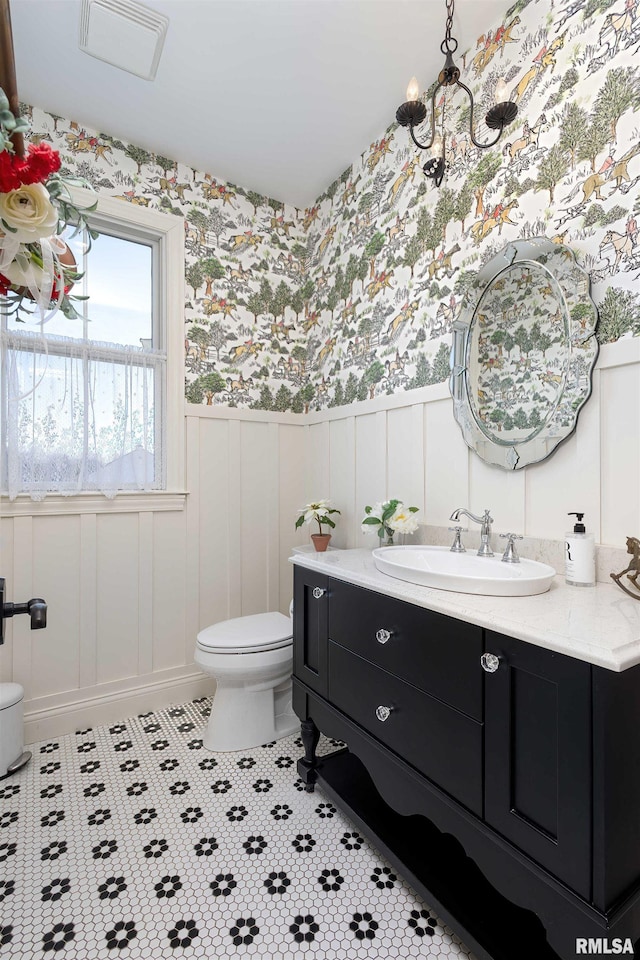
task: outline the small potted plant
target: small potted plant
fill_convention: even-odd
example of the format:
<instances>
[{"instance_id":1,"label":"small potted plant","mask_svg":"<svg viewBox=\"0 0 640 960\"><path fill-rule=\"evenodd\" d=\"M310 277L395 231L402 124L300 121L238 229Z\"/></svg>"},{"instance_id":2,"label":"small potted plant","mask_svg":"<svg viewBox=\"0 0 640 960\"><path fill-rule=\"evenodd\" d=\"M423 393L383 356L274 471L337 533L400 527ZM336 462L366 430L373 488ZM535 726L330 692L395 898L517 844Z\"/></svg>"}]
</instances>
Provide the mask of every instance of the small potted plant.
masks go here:
<instances>
[{"instance_id":1,"label":"small potted plant","mask_svg":"<svg viewBox=\"0 0 640 960\"><path fill-rule=\"evenodd\" d=\"M303 523L311 525L314 521L318 523L319 532L310 534L312 541L317 552L322 552L326 551L332 534L323 532L323 524L335 529L335 522L331 519L331 515L340 514L340 510L331 507L329 500L324 499L317 502L313 502L304 506L300 515L296 520L295 527L297 529L301 527Z\"/></svg>"},{"instance_id":2,"label":"small potted plant","mask_svg":"<svg viewBox=\"0 0 640 960\"><path fill-rule=\"evenodd\" d=\"M362 521L362 532L372 532L374 527L382 545L387 546L392 546L394 533L406 534L415 532L419 526L415 515L418 511L417 507L405 507L404 503L396 498L381 502L378 502L373 506L365 506L365 516ZM386 537L384 545L381 541Z\"/></svg>"}]
</instances>

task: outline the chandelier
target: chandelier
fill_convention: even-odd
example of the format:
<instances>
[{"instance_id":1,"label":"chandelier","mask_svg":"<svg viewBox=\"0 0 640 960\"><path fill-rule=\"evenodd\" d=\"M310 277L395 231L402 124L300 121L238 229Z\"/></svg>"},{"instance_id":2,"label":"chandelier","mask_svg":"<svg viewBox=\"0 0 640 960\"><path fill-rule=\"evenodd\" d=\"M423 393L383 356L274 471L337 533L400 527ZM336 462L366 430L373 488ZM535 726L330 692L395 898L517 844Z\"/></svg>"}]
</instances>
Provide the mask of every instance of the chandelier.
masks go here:
<instances>
[{"instance_id":1,"label":"chandelier","mask_svg":"<svg viewBox=\"0 0 640 960\"><path fill-rule=\"evenodd\" d=\"M490 129L499 131L494 139L486 143L477 140L474 131L474 99L471 91L460 79L460 71L452 58L458 47L458 41L452 35L454 0L446 0L447 16L445 38L439 47L445 56L445 63L438 76L437 83L431 97L431 137L427 143L419 142L413 130L426 119L427 110L423 102L419 100L420 89L416 77L412 78L407 89L407 100L396 111L396 120L402 126L408 126L412 140L420 150L432 150L432 155L423 166L424 175L434 180L437 187L441 185L446 166L444 108L442 119L442 132L436 132L436 96L441 88L456 86L465 91L470 100L469 123L470 139L478 149L487 149L496 144L502 134L503 128L514 120L517 114L517 105L506 99L506 84L503 78L497 82L495 94L496 104L486 113L485 122Z\"/></svg>"}]
</instances>

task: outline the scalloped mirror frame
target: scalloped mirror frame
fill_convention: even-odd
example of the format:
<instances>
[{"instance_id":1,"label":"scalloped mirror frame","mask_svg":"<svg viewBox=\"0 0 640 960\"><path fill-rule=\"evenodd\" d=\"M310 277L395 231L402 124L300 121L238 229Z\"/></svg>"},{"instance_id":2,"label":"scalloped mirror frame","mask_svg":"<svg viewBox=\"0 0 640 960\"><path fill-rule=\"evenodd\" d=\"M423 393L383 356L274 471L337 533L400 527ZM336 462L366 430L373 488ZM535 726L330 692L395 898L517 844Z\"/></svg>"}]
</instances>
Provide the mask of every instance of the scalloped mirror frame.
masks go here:
<instances>
[{"instance_id":1,"label":"scalloped mirror frame","mask_svg":"<svg viewBox=\"0 0 640 960\"><path fill-rule=\"evenodd\" d=\"M599 349L595 334L599 315L590 294L590 275L579 266L572 250L543 236L509 243L479 270L466 291L459 316L453 324L450 387L455 417L467 445L486 462L510 471L545 460L575 429L579 413L592 392L592 373ZM490 306L507 282L525 287L522 300L512 304L497 317L479 311ZM524 350L533 330L544 348ZM546 292L556 312L544 313ZM538 275L546 282L533 290L531 278ZM513 338L521 326L524 330L518 340ZM552 345L556 347L551 358L546 355ZM539 400L545 400L540 414Z\"/></svg>"}]
</instances>

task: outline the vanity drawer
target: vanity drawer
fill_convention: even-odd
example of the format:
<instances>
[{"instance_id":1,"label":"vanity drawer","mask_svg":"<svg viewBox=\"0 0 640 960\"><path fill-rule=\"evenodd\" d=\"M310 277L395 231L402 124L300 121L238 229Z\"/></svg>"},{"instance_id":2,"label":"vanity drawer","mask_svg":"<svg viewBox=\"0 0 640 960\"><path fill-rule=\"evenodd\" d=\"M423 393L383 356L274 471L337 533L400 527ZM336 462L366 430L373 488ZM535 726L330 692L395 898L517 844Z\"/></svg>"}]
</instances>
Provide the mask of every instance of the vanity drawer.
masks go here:
<instances>
[{"instance_id":1,"label":"vanity drawer","mask_svg":"<svg viewBox=\"0 0 640 960\"><path fill-rule=\"evenodd\" d=\"M482 720L483 704L483 674L479 661L483 651L482 628L345 582L331 579L329 583L329 638L384 669L478 720Z\"/></svg>"},{"instance_id":2,"label":"vanity drawer","mask_svg":"<svg viewBox=\"0 0 640 960\"><path fill-rule=\"evenodd\" d=\"M336 707L469 809L478 815L482 815L482 724L475 721L338 645L330 641L328 655L329 675L328 698ZM381 720L376 713L379 707L391 708L388 718Z\"/></svg>"}]
</instances>

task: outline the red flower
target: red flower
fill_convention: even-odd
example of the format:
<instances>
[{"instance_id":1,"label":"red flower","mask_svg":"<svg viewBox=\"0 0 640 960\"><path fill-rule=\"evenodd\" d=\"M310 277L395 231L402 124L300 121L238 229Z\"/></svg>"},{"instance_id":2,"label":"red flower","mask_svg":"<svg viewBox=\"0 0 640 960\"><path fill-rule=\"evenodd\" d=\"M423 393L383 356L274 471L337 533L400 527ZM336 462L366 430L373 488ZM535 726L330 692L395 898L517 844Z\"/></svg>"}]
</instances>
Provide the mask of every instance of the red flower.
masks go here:
<instances>
[{"instance_id":1,"label":"red flower","mask_svg":"<svg viewBox=\"0 0 640 960\"><path fill-rule=\"evenodd\" d=\"M7 151L0 152L0 192L6 193L17 189L24 184L43 183L51 174L59 169L61 161L58 153L51 148L45 141L39 144L29 144L27 157L20 157Z\"/></svg>"},{"instance_id":2,"label":"red flower","mask_svg":"<svg viewBox=\"0 0 640 960\"><path fill-rule=\"evenodd\" d=\"M13 159L12 155L5 151L0 152L0 192L5 193L18 189L21 185L21 181L13 165Z\"/></svg>"},{"instance_id":3,"label":"red flower","mask_svg":"<svg viewBox=\"0 0 640 960\"><path fill-rule=\"evenodd\" d=\"M45 142L37 144L30 144L28 148L28 156L26 162L27 168L25 172L26 176L22 180L23 183L29 183L44 182L53 173L59 170L61 163L59 154L55 151Z\"/></svg>"},{"instance_id":4,"label":"red flower","mask_svg":"<svg viewBox=\"0 0 640 960\"><path fill-rule=\"evenodd\" d=\"M5 296L8 292L10 288L11 282L4 275L0 274L0 295Z\"/></svg>"}]
</instances>

